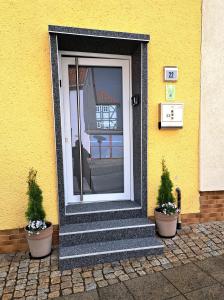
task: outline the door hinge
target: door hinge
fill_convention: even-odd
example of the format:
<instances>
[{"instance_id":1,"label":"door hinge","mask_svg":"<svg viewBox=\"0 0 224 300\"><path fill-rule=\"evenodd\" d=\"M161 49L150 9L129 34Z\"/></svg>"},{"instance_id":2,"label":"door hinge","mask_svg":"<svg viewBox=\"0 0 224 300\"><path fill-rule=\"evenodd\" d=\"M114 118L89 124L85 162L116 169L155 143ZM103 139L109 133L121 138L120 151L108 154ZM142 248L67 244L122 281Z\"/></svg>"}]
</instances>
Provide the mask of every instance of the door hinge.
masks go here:
<instances>
[{"instance_id":1,"label":"door hinge","mask_svg":"<svg viewBox=\"0 0 224 300\"><path fill-rule=\"evenodd\" d=\"M59 82L60 87L62 87L62 81L60 79Z\"/></svg>"}]
</instances>

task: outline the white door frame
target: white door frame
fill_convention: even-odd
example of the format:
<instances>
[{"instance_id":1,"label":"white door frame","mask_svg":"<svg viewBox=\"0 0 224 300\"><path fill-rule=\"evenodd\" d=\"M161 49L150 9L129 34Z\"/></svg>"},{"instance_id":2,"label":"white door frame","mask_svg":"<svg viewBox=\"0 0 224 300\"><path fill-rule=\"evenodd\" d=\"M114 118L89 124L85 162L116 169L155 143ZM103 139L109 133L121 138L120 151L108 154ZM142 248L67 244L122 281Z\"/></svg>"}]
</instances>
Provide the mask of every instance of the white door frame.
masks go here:
<instances>
[{"instance_id":1,"label":"white door frame","mask_svg":"<svg viewBox=\"0 0 224 300\"><path fill-rule=\"evenodd\" d=\"M72 203L80 203L80 195L73 195L73 177L72 162L71 129L69 94L68 65L75 65L75 57L79 57L79 65L92 66L105 66L122 67L123 104L123 130L124 144L123 148L124 154L124 193L92 194L83 194L83 202L113 201L120 200L133 200L133 160L132 137L132 122L131 95L131 57L128 56L101 54L76 52L60 51L60 61L59 65L60 71L60 79L62 83L60 90L60 103L61 117L62 139L63 156L64 176L65 202L66 205ZM69 55L69 57L61 57L64 55Z\"/></svg>"}]
</instances>

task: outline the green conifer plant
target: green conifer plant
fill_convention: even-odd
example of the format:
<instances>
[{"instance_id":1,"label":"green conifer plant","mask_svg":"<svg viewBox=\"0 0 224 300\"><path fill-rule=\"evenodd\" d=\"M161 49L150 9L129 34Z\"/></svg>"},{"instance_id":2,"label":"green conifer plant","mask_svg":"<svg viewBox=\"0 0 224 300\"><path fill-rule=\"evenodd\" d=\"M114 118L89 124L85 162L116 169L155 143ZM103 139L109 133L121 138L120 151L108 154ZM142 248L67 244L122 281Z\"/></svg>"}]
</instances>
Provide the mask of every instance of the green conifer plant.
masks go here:
<instances>
[{"instance_id":1,"label":"green conifer plant","mask_svg":"<svg viewBox=\"0 0 224 300\"><path fill-rule=\"evenodd\" d=\"M175 197L174 197L172 192L173 184L170 178L170 174L167 167L164 159L162 159L162 170L161 181L158 193L157 201L158 205L157 211L161 212L165 214L173 214L177 212L178 212L176 205L174 204L175 200Z\"/></svg>"},{"instance_id":2,"label":"green conifer plant","mask_svg":"<svg viewBox=\"0 0 224 300\"><path fill-rule=\"evenodd\" d=\"M28 198L28 206L27 210L25 214L26 217L29 222L28 226L28 231L33 234L37 233L41 230L45 229L47 227L45 221L45 217L46 215L42 204L43 200L42 191L36 181L37 173L37 171L32 168L29 172L27 183L28 183L28 188L27 192Z\"/></svg>"}]
</instances>

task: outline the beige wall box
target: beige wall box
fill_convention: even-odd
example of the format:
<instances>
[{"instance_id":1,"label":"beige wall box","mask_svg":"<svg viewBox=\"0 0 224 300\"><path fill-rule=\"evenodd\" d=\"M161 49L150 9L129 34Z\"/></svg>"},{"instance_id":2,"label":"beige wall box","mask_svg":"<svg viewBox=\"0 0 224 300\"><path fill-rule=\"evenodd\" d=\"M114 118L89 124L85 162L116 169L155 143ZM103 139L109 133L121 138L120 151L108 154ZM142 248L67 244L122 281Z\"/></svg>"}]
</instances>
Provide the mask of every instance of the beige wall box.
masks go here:
<instances>
[{"instance_id":1,"label":"beige wall box","mask_svg":"<svg viewBox=\"0 0 224 300\"><path fill-rule=\"evenodd\" d=\"M166 128L182 128L183 126L183 113L184 107L183 103L175 103L171 104L167 103L160 103L159 106L159 129Z\"/></svg>"},{"instance_id":2,"label":"beige wall box","mask_svg":"<svg viewBox=\"0 0 224 300\"><path fill-rule=\"evenodd\" d=\"M178 80L178 68L175 66L165 66L164 69L164 81L169 82L174 82Z\"/></svg>"}]
</instances>

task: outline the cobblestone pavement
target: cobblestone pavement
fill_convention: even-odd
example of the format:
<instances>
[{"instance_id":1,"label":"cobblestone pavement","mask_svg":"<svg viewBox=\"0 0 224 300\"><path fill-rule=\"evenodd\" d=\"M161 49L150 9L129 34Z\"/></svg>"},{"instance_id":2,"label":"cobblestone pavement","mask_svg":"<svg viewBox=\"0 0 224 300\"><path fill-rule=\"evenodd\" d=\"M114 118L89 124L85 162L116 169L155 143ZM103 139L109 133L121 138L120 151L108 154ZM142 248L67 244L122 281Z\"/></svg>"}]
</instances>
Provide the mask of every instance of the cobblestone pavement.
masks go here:
<instances>
[{"instance_id":1,"label":"cobblestone pavement","mask_svg":"<svg viewBox=\"0 0 224 300\"><path fill-rule=\"evenodd\" d=\"M203 260L210 257L224 254L224 222L212 222L214 223L201 224L186 226L172 239L163 239L165 246L164 255L142 257L102 264L60 272L58 269L58 253L56 248L50 257L39 260L30 260L28 252L19 252L15 254L4 254L0 255L0 296L3 299L26 299L28 300L53 298L92 290L111 285L131 279L158 272L192 262Z\"/></svg>"}]
</instances>

